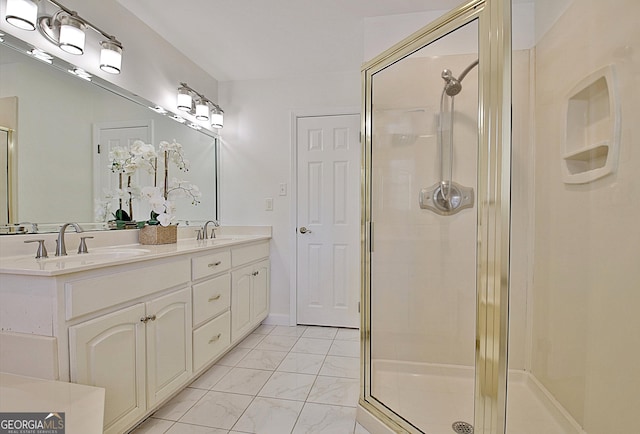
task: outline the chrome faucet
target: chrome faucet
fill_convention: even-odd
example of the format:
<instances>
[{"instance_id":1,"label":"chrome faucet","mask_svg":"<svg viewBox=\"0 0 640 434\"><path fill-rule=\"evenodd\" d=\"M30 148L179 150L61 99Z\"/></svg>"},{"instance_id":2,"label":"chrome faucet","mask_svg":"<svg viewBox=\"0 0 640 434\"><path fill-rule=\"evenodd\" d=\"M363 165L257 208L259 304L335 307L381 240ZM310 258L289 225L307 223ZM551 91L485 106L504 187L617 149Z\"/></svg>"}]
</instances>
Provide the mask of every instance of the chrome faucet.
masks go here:
<instances>
[{"instance_id":1,"label":"chrome faucet","mask_svg":"<svg viewBox=\"0 0 640 434\"><path fill-rule=\"evenodd\" d=\"M61 226L58 237L57 241L56 250L55 256L65 256L67 255L65 243L65 239L64 238L66 229L69 225L73 226L77 233L83 232L83 229L76 223L66 223Z\"/></svg>"},{"instance_id":2,"label":"chrome faucet","mask_svg":"<svg viewBox=\"0 0 640 434\"><path fill-rule=\"evenodd\" d=\"M212 223L214 226L211 233L211 238L215 238L215 229L219 227L220 225L218 221L216 220L209 220L204 224L203 231L203 235L204 239L208 239L209 237L207 232L207 228L209 223Z\"/></svg>"}]
</instances>

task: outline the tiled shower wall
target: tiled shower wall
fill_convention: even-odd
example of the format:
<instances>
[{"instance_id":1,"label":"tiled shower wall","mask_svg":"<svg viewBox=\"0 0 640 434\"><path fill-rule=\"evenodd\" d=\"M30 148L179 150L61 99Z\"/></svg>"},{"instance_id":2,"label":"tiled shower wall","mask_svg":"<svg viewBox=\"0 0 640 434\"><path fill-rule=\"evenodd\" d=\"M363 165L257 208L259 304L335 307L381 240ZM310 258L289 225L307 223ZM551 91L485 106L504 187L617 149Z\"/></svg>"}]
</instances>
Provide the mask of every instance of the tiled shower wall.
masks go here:
<instances>
[{"instance_id":1,"label":"tiled shower wall","mask_svg":"<svg viewBox=\"0 0 640 434\"><path fill-rule=\"evenodd\" d=\"M640 364L640 285L640 29L637 19L640 14L640 3L636 0L585 0L574 1L548 32L538 41L535 51L535 257L533 297L533 329L532 372L588 434L605 434L629 432L629 419L640 407L640 376L637 371ZM617 172L585 184L564 184L561 173L568 91L585 77L606 65L614 65L621 105L621 139Z\"/></svg>"}]
</instances>

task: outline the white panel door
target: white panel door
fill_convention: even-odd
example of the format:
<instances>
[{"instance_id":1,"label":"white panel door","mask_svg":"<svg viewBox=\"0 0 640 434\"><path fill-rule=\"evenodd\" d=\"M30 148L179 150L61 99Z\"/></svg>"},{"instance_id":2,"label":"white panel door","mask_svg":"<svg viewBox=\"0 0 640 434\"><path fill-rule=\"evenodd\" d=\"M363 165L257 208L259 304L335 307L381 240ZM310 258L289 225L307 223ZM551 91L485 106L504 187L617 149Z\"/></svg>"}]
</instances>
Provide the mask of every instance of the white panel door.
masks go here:
<instances>
[{"instance_id":1,"label":"white panel door","mask_svg":"<svg viewBox=\"0 0 640 434\"><path fill-rule=\"evenodd\" d=\"M358 305L360 290L360 142L360 115L341 115L335 116L302 117L297 119L297 321L301 324L352 327L359 327Z\"/></svg>"},{"instance_id":2,"label":"white panel door","mask_svg":"<svg viewBox=\"0 0 640 434\"><path fill-rule=\"evenodd\" d=\"M152 143L152 121L125 121L127 122L96 124L94 126L95 156L94 161L94 201L103 199L106 191L114 191L119 188L119 176L111 172L109 158L109 153L115 146L128 147L136 140L141 140L146 143ZM144 170L137 170L132 179L132 185L141 187L153 184L153 177ZM149 217L145 211L143 216L138 203L134 201L133 213L134 220L145 220ZM115 212L118 208L118 201L114 199L110 211ZM127 178L123 176L123 188L126 188ZM129 214L129 207L123 204L123 209Z\"/></svg>"}]
</instances>

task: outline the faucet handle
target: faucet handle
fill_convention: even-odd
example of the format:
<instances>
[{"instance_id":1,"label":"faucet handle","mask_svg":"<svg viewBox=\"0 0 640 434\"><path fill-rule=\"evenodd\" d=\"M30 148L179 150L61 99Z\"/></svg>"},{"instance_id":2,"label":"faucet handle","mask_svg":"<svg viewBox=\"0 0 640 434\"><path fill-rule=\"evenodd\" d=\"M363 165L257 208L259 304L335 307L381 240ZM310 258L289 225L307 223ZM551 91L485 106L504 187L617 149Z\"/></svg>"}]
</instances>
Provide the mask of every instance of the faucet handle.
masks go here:
<instances>
[{"instance_id":1,"label":"faucet handle","mask_svg":"<svg viewBox=\"0 0 640 434\"><path fill-rule=\"evenodd\" d=\"M44 243L46 241L43 239L36 239L32 240L28 240L23 242L26 243L32 243L37 242L39 243L36 254L35 258L37 259L42 258L47 258L48 254Z\"/></svg>"},{"instance_id":2,"label":"faucet handle","mask_svg":"<svg viewBox=\"0 0 640 434\"><path fill-rule=\"evenodd\" d=\"M89 253L87 247L85 239L92 239L95 237L91 236L84 236L80 238L80 242L77 253L80 254Z\"/></svg>"},{"instance_id":3,"label":"faucet handle","mask_svg":"<svg viewBox=\"0 0 640 434\"><path fill-rule=\"evenodd\" d=\"M216 238L215 231L217 228L218 227L213 227L215 228L212 228L211 233L211 237L209 237L213 239Z\"/></svg>"},{"instance_id":4,"label":"faucet handle","mask_svg":"<svg viewBox=\"0 0 640 434\"><path fill-rule=\"evenodd\" d=\"M202 228L198 228L197 230L196 228L196 240L203 240L203 230Z\"/></svg>"}]
</instances>

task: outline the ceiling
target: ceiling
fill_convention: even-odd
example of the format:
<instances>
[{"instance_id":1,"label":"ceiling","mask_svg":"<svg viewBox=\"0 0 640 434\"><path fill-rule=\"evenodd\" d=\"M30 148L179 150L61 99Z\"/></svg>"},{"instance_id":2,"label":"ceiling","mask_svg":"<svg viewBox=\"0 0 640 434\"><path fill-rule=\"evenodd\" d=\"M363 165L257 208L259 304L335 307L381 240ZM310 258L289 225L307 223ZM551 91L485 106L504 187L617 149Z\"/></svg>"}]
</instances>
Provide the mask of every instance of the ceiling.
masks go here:
<instances>
[{"instance_id":1,"label":"ceiling","mask_svg":"<svg viewBox=\"0 0 640 434\"><path fill-rule=\"evenodd\" d=\"M179 2L172 0L117 0L121 4L202 68L220 81L258 79L359 70L363 60L364 18L438 10L448 10L460 4L462 0L194 0Z\"/></svg>"}]
</instances>

